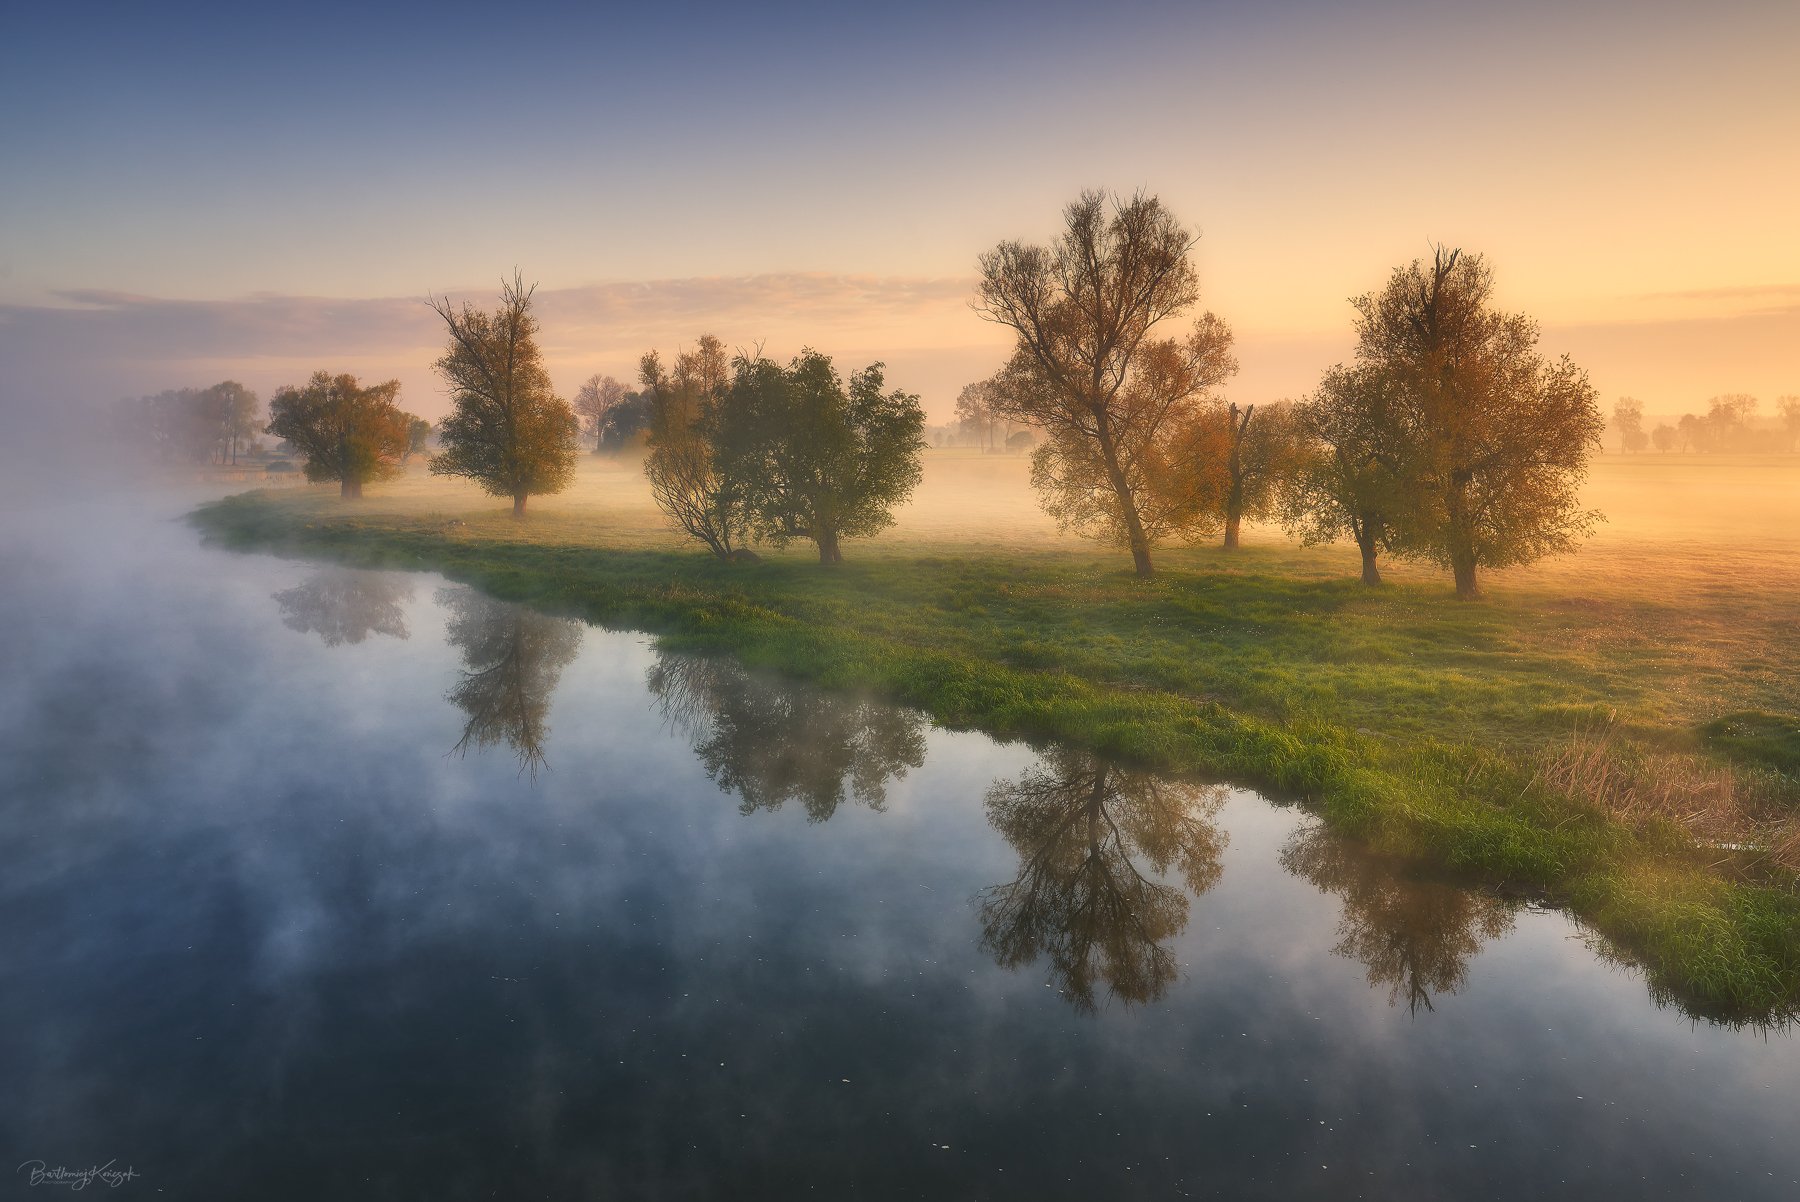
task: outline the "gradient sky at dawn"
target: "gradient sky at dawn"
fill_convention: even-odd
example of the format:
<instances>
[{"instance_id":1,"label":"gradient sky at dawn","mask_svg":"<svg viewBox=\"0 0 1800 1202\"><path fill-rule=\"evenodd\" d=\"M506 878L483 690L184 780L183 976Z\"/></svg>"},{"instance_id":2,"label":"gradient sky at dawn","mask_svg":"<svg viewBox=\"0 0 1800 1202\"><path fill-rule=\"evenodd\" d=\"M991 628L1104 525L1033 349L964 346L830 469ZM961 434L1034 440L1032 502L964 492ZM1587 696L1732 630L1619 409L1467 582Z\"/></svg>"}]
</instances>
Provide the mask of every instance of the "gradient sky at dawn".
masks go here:
<instances>
[{"instance_id":1,"label":"gradient sky at dawn","mask_svg":"<svg viewBox=\"0 0 1800 1202\"><path fill-rule=\"evenodd\" d=\"M1349 349L1347 297L1379 286L1390 269L1442 240L1489 254L1504 303L1543 320L1546 350L1575 354L1607 399L1631 392L1654 414L1700 408L1713 392L1800 393L1800 5L1788 0L1714 3L914 4L883 9L827 4L603 6L98 5L69 1L0 9L0 383L9 406L111 397L234 376L265 392L321 366L404 380L407 406L434 416L445 406L428 366L440 343L426 294L489 295L514 265L539 285L553 377L567 392L593 370L627 377L642 349L672 350L704 330L784 356L808 342L852 365L878 357L942 419L960 386L997 366L1008 340L968 311L976 255L1002 238L1051 236L1061 207L1083 186L1151 190L1199 230L1204 301L1238 330L1243 371L1232 390L1251 399L1300 393Z\"/></svg>"}]
</instances>

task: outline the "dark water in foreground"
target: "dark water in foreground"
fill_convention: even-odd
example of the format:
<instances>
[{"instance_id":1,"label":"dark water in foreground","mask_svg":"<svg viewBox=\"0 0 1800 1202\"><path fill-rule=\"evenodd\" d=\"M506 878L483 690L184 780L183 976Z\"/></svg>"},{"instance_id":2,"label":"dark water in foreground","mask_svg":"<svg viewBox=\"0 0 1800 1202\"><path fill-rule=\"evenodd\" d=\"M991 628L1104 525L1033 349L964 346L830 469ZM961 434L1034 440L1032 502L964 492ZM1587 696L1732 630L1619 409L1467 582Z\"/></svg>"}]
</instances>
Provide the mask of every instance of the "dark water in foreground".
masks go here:
<instances>
[{"instance_id":1,"label":"dark water in foreground","mask_svg":"<svg viewBox=\"0 0 1800 1202\"><path fill-rule=\"evenodd\" d=\"M434 577L359 573L202 550L181 526L108 514L105 552L72 563L49 530L7 535L0 598L0 782L9 852L0 893L0 1165L113 1165L139 1174L105 1194L207 1199L702 1197L1792 1198L1800 1195L1800 1048L1791 1034L1722 1030L1652 1005L1640 977L1602 961L1565 917L1397 874L1318 829L1304 814L1243 792L1161 780L1090 759L932 729L915 714L657 653L648 639L520 611ZM41 1198L24 1166L0 1190Z\"/></svg>"}]
</instances>

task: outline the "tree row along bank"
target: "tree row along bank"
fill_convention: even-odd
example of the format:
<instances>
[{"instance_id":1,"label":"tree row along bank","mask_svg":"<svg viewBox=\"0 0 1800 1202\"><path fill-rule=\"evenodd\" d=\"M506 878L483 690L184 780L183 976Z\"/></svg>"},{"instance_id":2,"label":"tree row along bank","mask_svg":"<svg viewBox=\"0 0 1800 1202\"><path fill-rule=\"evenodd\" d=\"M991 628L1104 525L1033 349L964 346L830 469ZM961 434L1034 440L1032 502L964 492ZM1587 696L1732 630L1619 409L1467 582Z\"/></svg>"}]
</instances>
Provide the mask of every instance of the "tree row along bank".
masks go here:
<instances>
[{"instance_id":1,"label":"tree row along bank","mask_svg":"<svg viewBox=\"0 0 1800 1202\"><path fill-rule=\"evenodd\" d=\"M1331 643L1360 645L1371 665L1402 658L1414 639L1442 644L1449 633L1476 646L1505 618L1411 585L1382 589L1243 573L1212 577L1166 571L1149 580L1028 557L893 557L822 571L783 559L749 567L710 557L533 539L530 530L477 537L435 515L340 515L323 521L304 497L255 492L202 507L193 521L218 544L335 560L354 566L435 570L509 600L660 635L668 648L738 655L745 663L918 707L942 725L1080 746L1161 771L1226 779L1308 803L1329 823L1389 853L1456 872L1488 887L1537 895L1562 905L1606 938L1615 955L1642 968L1656 996L1720 1021L1781 1023L1800 1015L1800 900L1791 871L1766 863L1737 871L1677 823L1652 815L1628 822L1497 736L1447 735L1431 713L1467 686L1467 663L1448 657L1419 670L1373 667L1355 684L1315 690L1307 676L1332 659ZM1602 712L1608 687L1556 656L1557 636L1543 631L1542 655L1507 650L1516 667L1486 703L1498 714L1550 698ZM1356 607L1382 606L1375 620Z\"/></svg>"}]
</instances>

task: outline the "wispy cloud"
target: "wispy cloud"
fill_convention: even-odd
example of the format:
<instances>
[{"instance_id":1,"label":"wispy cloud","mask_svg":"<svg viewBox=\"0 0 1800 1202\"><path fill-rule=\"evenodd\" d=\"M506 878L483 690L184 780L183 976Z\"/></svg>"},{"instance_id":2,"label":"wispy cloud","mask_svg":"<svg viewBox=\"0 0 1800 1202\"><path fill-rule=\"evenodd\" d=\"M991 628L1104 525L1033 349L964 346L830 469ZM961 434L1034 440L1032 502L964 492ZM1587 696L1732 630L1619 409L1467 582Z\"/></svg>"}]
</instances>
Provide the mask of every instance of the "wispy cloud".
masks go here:
<instances>
[{"instance_id":1,"label":"wispy cloud","mask_svg":"<svg viewBox=\"0 0 1800 1202\"><path fill-rule=\"evenodd\" d=\"M1780 283L1776 284L1748 285L1683 290L1642 294L1638 299L1649 300L1746 300L1788 296L1800 299L1800 283Z\"/></svg>"},{"instance_id":2,"label":"wispy cloud","mask_svg":"<svg viewBox=\"0 0 1800 1202\"><path fill-rule=\"evenodd\" d=\"M8 392L19 397L103 397L149 391L231 375L264 391L321 366L401 379L416 401L437 391L428 366L441 350L442 329L424 297L341 298L264 294L226 300L188 300L95 289L54 292L49 304L0 306L0 360ZM597 371L627 374L641 352L656 346L671 351L706 332L716 333L733 346L765 341L772 354L789 354L809 344L831 352L894 361L932 348L977 349L996 341L996 332L967 311L973 280L786 273L612 283L539 291L537 298L546 355L555 378L566 381ZM498 287L454 289L450 299L490 305Z\"/></svg>"}]
</instances>

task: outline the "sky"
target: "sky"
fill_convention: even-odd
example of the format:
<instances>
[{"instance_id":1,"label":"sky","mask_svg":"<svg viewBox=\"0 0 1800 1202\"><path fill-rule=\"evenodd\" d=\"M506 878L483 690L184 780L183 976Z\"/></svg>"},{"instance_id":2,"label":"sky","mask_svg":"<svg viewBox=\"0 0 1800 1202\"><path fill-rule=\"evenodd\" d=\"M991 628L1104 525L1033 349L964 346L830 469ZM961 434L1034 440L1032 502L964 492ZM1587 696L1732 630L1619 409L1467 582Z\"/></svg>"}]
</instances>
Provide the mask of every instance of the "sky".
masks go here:
<instances>
[{"instance_id":1,"label":"sky","mask_svg":"<svg viewBox=\"0 0 1800 1202\"><path fill-rule=\"evenodd\" d=\"M1698 410L1716 392L1800 393L1800 91L1794 75L1800 8L1793 0L1459 3L1368 2L939 4L363 5L0 3L0 401L9 413L236 378L265 393L320 368L402 380L405 406L434 417L448 405L430 367L444 340L427 296L490 300L514 267L536 283L551 376L567 394L596 371L628 379L644 349L678 350L706 332L783 357L810 344L851 368L877 358L942 421L960 388L1000 365L1010 339L970 310L977 256L1005 238L1049 241L1065 204L1085 187L1152 191L1197 233L1202 302L1236 329L1242 370L1228 391L1250 401L1302 394L1351 349L1349 297L1378 288L1392 269L1444 242L1488 255L1502 305L1539 318L1546 352L1574 355L1606 398L1637 395L1652 414Z\"/></svg>"}]
</instances>

